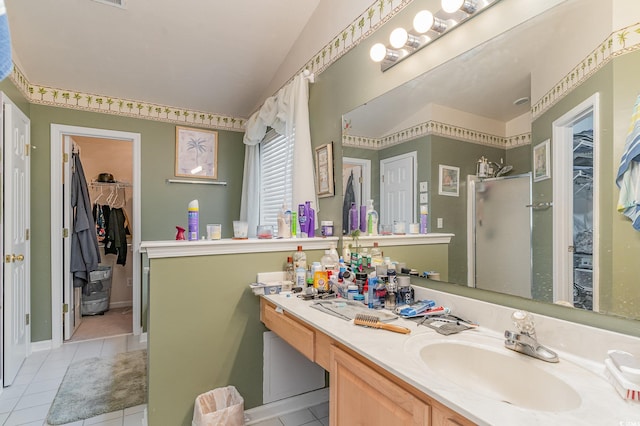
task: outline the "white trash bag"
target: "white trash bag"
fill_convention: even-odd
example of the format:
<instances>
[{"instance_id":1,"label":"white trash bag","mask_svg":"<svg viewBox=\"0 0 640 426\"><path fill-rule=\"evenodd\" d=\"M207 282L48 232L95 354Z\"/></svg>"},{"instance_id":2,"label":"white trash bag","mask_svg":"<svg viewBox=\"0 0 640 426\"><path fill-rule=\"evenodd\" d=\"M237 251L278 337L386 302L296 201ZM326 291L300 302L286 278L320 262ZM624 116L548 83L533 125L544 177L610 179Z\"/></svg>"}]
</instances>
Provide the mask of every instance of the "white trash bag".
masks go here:
<instances>
[{"instance_id":1,"label":"white trash bag","mask_svg":"<svg viewBox=\"0 0 640 426\"><path fill-rule=\"evenodd\" d=\"M233 385L227 387L215 389L200 395L196 398L192 426L244 426L244 399Z\"/></svg>"}]
</instances>

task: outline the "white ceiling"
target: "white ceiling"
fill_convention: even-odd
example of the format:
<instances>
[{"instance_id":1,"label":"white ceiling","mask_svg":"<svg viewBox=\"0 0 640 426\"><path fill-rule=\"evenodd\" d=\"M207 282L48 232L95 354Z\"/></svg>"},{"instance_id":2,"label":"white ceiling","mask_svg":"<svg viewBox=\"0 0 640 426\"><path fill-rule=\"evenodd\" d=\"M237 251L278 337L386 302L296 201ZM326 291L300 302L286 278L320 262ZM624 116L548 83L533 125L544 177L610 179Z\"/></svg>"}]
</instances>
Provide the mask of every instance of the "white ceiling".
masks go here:
<instances>
[{"instance_id":1,"label":"white ceiling","mask_svg":"<svg viewBox=\"0 0 640 426\"><path fill-rule=\"evenodd\" d=\"M130 99L239 117L248 117L269 95L274 93L328 42L371 4L373 0L350 0L345 7L337 0L229 0L127 0L125 9L89 0L5 0L8 15L15 61L32 83L62 89ZM296 42L302 33L304 39L302 44Z\"/></svg>"}]
</instances>

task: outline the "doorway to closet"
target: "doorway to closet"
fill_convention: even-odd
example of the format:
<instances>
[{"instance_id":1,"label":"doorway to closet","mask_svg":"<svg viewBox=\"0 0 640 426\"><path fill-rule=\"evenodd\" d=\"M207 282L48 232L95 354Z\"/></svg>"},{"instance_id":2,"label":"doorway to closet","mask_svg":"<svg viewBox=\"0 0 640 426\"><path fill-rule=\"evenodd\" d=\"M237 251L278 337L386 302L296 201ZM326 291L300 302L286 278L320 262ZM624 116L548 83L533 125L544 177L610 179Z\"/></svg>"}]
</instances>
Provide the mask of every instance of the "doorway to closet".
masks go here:
<instances>
[{"instance_id":1,"label":"doorway to closet","mask_svg":"<svg viewBox=\"0 0 640 426\"><path fill-rule=\"evenodd\" d=\"M122 334L140 334L140 258L139 253L140 231L140 193L139 189L140 151L140 134L66 126L52 125L52 246L52 344L55 348L65 342L97 339ZM89 214L92 227L92 238L98 241L99 265L83 286L74 286L74 277L71 268L73 257L71 246L73 231L73 209L71 201L71 180L81 167L83 173L91 208Z\"/></svg>"}]
</instances>

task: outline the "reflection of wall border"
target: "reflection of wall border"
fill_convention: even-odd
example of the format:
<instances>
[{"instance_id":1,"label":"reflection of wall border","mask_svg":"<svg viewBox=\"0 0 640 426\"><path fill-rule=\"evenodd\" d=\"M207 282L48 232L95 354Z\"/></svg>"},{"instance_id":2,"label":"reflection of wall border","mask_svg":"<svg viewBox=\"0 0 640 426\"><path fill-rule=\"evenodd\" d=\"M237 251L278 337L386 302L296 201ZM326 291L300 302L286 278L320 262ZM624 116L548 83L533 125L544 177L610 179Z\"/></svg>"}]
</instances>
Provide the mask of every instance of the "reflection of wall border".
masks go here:
<instances>
[{"instance_id":1,"label":"reflection of wall border","mask_svg":"<svg viewBox=\"0 0 640 426\"><path fill-rule=\"evenodd\" d=\"M432 135L441 136L449 138L478 144L498 147L507 149L531 144L531 133L527 133L505 137L477 131L436 121L428 121L384 137L379 139L346 134L342 138L343 146L359 147L360 148L378 150L409 141L420 137Z\"/></svg>"},{"instance_id":2,"label":"reflection of wall border","mask_svg":"<svg viewBox=\"0 0 640 426\"><path fill-rule=\"evenodd\" d=\"M625 54L640 50L640 23L636 23L612 33L565 76L537 102L532 107L532 119L536 118L553 106L575 88L580 85L593 74L609 62L614 58Z\"/></svg>"}]
</instances>

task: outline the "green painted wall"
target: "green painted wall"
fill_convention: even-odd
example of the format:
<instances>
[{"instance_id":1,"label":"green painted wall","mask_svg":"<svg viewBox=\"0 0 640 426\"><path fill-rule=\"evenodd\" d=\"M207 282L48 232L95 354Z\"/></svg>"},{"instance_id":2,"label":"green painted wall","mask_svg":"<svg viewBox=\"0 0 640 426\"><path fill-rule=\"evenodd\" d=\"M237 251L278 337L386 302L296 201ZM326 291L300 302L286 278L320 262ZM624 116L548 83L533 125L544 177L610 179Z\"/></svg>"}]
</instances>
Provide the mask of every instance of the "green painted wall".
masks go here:
<instances>
[{"instance_id":1,"label":"green painted wall","mask_svg":"<svg viewBox=\"0 0 640 426\"><path fill-rule=\"evenodd\" d=\"M238 132L219 131L218 164L218 180L229 182L227 186L167 184L165 179L174 177L175 145L175 124L38 105L30 105L31 131L32 144L38 148L33 151L31 167L31 185L32 260L31 285L32 342L51 339L50 211L50 127L51 123L141 133L141 190L142 240L167 240L175 238L175 225L186 227L186 206L191 199L199 199L201 233L205 234L205 223L222 223L224 237L232 237L232 221L239 217L240 201L244 156L243 134Z\"/></svg>"},{"instance_id":2,"label":"green painted wall","mask_svg":"<svg viewBox=\"0 0 640 426\"><path fill-rule=\"evenodd\" d=\"M262 405L263 342L262 334L266 329L259 320L259 298L250 291L249 284L256 281L256 271L279 271L290 252L268 253L243 254L155 259L150 260L151 270L149 294L149 374L148 417L150 425L191 425L195 397L200 394L218 387L234 385L243 397L246 409ZM305 250L308 262L319 261L324 252L316 250Z\"/></svg>"},{"instance_id":3,"label":"green painted wall","mask_svg":"<svg viewBox=\"0 0 640 426\"><path fill-rule=\"evenodd\" d=\"M613 81L613 63L610 62L543 114L534 120L532 127L533 138L531 149L547 139L551 139L551 163L553 163L553 152L552 123L595 93L600 93L600 146L600 160L597 166L600 171L600 179L596 184L601 188L599 206L601 214L599 237L600 237L600 265L601 291L600 300L603 307L611 305L611 292L607 287L612 275L612 236L610 224L612 219L612 212L617 201L617 193L615 201L611 185L613 178L613 148L612 131L614 110L612 89ZM552 208L533 212L533 280L532 295L534 299L548 302L553 300L553 286L552 265L553 259ZM533 203L553 200L553 175L551 178L533 184Z\"/></svg>"}]
</instances>

